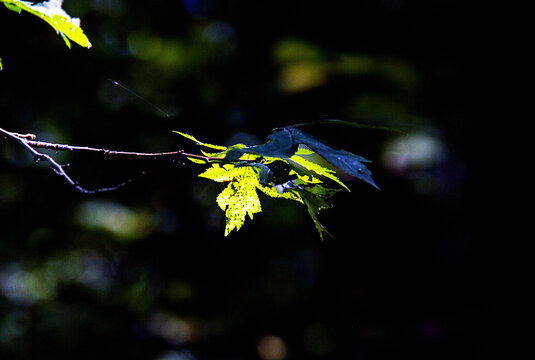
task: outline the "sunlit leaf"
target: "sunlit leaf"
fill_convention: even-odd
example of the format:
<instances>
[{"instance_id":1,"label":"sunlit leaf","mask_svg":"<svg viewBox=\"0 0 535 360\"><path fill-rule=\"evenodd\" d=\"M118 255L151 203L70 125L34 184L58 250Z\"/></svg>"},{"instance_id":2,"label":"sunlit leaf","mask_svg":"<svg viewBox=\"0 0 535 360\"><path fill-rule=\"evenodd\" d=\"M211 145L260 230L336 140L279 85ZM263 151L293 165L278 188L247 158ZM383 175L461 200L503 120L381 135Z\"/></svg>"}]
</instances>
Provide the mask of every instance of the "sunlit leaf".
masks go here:
<instances>
[{"instance_id":1,"label":"sunlit leaf","mask_svg":"<svg viewBox=\"0 0 535 360\"><path fill-rule=\"evenodd\" d=\"M377 188L378 188L372 178L371 172L363 163L371 162L370 161L360 156L341 149L335 148L321 140L311 135L292 127L287 128L293 137L293 141L299 144L305 144L315 152L317 153L333 166L354 177L364 181Z\"/></svg>"},{"instance_id":2,"label":"sunlit leaf","mask_svg":"<svg viewBox=\"0 0 535 360\"><path fill-rule=\"evenodd\" d=\"M299 193L303 201L307 208L307 210L322 240L324 239L324 233L332 237L333 237L319 221L317 215L320 210L327 209L333 206L320 197L314 196L310 193L306 191L300 191Z\"/></svg>"},{"instance_id":3,"label":"sunlit leaf","mask_svg":"<svg viewBox=\"0 0 535 360\"><path fill-rule=\"evenodd\" d=\"M188 134L182 132L176 131L172 131L194 142L198 145L199 145L217 150L225 150L228 148L224 146L210 144L202 142L198 140L194 137Z\"/></svg>"},{"instance_id":4,"label":"sunlit leaf","mask_svg":"<svg viewBox=\"0 0 535 360\"><path fill-rule=\"evenodd\" d=\"M252 219L255 213L261 212L261 205L256 190L258 189L269 196L302 202L300 198L297 194L292 192L280 193L272 186L261 184L260 177L261 168L255 165L234 166L230 164L226 164L222 166L218 164L214 164L199 176L219 182L228 183L227 187L219 194L216 200L219 206L225 213L227 219L225 231L225 237L234 229L239 230L245 221L247 214Z\"/></svg>"},{"instance_id":5,"label":"sunlit leaf","mask_svg":"<svg viewBox=\"0 0 535 360\"><path fill-rule=\"evenodd\" d=\"M268 186L260 184L256 186L258 187L257 188L267 195L274 198L283 198L285 199L297 201L303 203L302 199L300 198L296 192L288 191L289 192L280 191L282 192L277 191L276 187L274 186Z\"/></svg>"},{"instance_id":6,"label":"sunlit leaf","mask_svg":"<svg viewBox=\"0 0 535 360\"><path fill-rule=\"evenodd\" d=\"M299 147L295 153L294 155L310 155L314 154L314 152L308 149L301 147Z\"/></svg>"},{"instance_id":7,"label":"sunlit leaf","mask_svg":"<svg viewBox=\"0 0 535 360\"><path fill-rule=\"evenodd\" d=\"M234 165L229 164L222 166L216 163L212 165L212 166L202 173L197 176L202 177L218 182L226 182L230 181L234 178L234 174L230 170L234 169Z\"/></svg>"},{"instance_id":8,"label":"sunlit leaf","mask_svg":"<svg viewBox=\"0 0 535 360\"><path fill-rule=\"evenodd\" d=\"M258 179L258 175L254 168L249 166L237 167L232 166L220 167L216 163L214 166L198 176L211 179L220 182L229 182L227 186L218 196L216 200L220 208L225 211L226 219L225 237L234 229L239 230L244 223L247 215L252 219L255 213L261 212L261 205L255 188L260 185Z\"/></svg>"},{"instance_id":9,"label":"sunlit leaf","mask_svg":"<svg viewBox=\"0 0 535 360\"><path fill-rule=\"evenodd\" d=\"M13 0L0 0L7 8L18 13L19 13L23 10L32 14L40 18L45 21L56 30L57 33L61 35L67 46L70 48L70 40L75 42L81 46L88 48L90 48L91 44L81 28L79 18L74 18L64 11L62 7L63 0L51 0L35 4L32 2Z\"/></svg>"},{"instance_id":10,"label":"sunlit leaf","mask_svg":"<svg viewBox=\"0 0 535 360\"><path fill-rule=\"evenodd\" d=\"M191 157L187 157L187 159L194 163L201 164L206 164L206 161L205 160Z\"/></svg>"},{"instance_id":11,"label":"sunlit leaf","mask_svg":"<svg viewBox=\"0 0 535 360\"><path fill-rule=\"evenodd\" d=\"M317 218L318 212L333 207L330 198L343 189L350 190L336 175L335 168L366 181L375 186L369 171L362 163L368 161L360 156L335 148L316 138L292 127L277 128L269 137L267 143L249 147L242 144L225 147L203 143L192 136L176 131L181 135L195 142L199 145L223 151L216 153L202 152L211 166L198 176L228 184L217 198L217 203L225 212L227 219L225 237L233 230L239 230L244 223L247 215L252 218L255 213L261 212L260 201L257 194L257 189L271 197L297 201L305 205L321 238L326 234L330 235ZM194 163L203 163L197 159L189 157Z\"/></svg>"},{"instance_id":12,"label":"sunlit leaf","mask_svg":"<svg viewBox=\"0 0 535 360\"><path fill-rule=\"evenodd\" d=\"M308 155L316 153L335 168L353 177L364 181L378 188L372 178L371 171L363 164L370 161L360 156L344 150L336 148L317 138L293 127L275 128L275 132L268 136L269 141L264 144L237 149L226 154L227 161L235 161L242 155L246 153L251 153L256 154L265 158L273 158L287 161L292 160L300 165L307 164L309 170L324 172L323 175L337 182L343 187L348 188L339 179L320 164L311 165L306 161L310 160L293 159L297 155Z\"/></svg>"},{"instance_id":13,"label":"sunlit leaf","mask_svg":"<svg viewBox=\"0 0 535 360\"><path fill-rule=\"evenodd\" d=\"M0 1L4 2L5 7L10 10L20 14L22 10L20 7L16 6L6 2L3 1L5 0L0 0Z\"/></svg>"},{"instance_id":14,"label":"sunlit leaf","mask_svg":"<svg viewBox=\"0 0 535 360\"><path fill-rule=\"evenodd\" d=\"M315 163L307 160L299 156L293 155L295 156L290 157L290 160L310 171L312 171L318 175L325 177L337 183L344 188L349 191L350 191L348 187L334 175L334 171Z\"/></svg>"},{"instance_id":15,"label":"sunlit leaf","mask_svg":"<svg viewBox=\"0 0 535 360\"><path fill-rule=\"evenodd\" d=\"M303 184L314 184L323 183L323 181L322 181L316 177L314 175L302 172L299 172L295 170L291 170L293 171L290 171L289 175L295 175L298 179L296 180L296 184L298 184L297 180L298 181L299 181Z\"/></svg>"}]
</instances>

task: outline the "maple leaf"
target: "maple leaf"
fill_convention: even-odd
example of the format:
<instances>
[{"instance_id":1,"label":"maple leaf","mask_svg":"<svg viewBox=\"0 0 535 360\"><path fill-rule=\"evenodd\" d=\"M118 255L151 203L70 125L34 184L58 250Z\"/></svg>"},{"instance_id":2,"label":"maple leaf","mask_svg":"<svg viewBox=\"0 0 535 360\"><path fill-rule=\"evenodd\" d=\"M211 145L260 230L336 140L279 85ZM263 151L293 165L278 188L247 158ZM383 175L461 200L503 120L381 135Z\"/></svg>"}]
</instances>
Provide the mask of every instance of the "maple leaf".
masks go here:
<instances>
[{"instance_id":1,"label":"maple leaf","mask_svg":"<svg viewBox=\"0 0 535 360\"><path fill-rule=\"evenodd\" d=\"M216 153L208 153L201 151L207 159L202 161L188 157L191 162L203 164L210 162L211 166L198 176L228 184L216 199L219 207L226 212L226 219L225 237L233 230L240 230L248 215L252 220L254 214L262 211L257 192L259 190L271 197L297 201L305 205L321 238L326 234L332 236L318 220L317 215L320 211L331 208L330 198L343 189L350 190L337 176L340 171L367 182L375 187L370 171L362 164L369 161L357 155L331 146L313 136L291 127L278 128L268 137L269 141L264 144L253 146L238 144L227 147L204 143L187 134L174 131L201 146L221 151Z\"/></svg>"},{"instance_id":2,"label":"maple leaf","mask_svg":"<svg viewBox=\"0 0 535 360\"><path fill-rule=\"evenodd\" d=\"M228 164L221 167L217 164L213 164L213 166L198 176L203 177L219 182L228 182L227 186L218 196L216 200L218 205L225 213L227 220L226 219L225 237L234 229L239 230L245 222L247 214L252 219L255 213L261 212L261 205L256 190L257 186L260 186L257 173L253 167L248 166L238 167Z\"/></svg>"}]
</instances>

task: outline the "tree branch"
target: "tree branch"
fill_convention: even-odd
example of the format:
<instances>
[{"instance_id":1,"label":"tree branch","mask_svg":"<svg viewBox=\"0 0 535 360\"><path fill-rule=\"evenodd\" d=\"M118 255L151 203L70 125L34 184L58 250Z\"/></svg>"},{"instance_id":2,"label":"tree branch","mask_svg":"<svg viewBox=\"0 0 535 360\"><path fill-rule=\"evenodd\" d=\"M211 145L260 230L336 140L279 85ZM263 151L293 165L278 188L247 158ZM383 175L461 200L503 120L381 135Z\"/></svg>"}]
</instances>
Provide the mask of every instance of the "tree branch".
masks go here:
<instances>
[{"instance_id":1,"label":"tree branch","mask_svg":"<svg viewBox=\"0 0 535 360\"><path fill-rule=\"evenodd\" d=\"M144 170L139 176L111 187L90 190L81 186L68 175L65 170L65 166L58 163L49 155L44 153L38 152L35 148L49 149L59 151L86 151L100 153L106 155L129 156L148 158L170 157L180 155L180 156L199 157L207 160L207 157L191 154L187 154L182 150L171 152L151 153L129 152L78 146L74 146L63 144L58 144L34 140L37 138L34 134L21 134L13 132L0 128L0 132L4 137L12 140L21 146L33 156L35 162L46 161L50 166L54 173L61 177L71 186L80 193L87 194L93 194L115 190L132 182L147 174Z\"/></svg>"},{"instance_id":2,"label":"tree branch","mask_svg":"<svg viewBox=\"0 0 535 360\"><path fill-rule=\"evenodd\" d=\"M145 158L155 158L179 156L191 157L204 160L208 162L222 160L222 158L205 156L196 154L187 153L183 150L168 152L147 153L137 152L120 151L105 149L80 146L75 146L64 144L58 144L34 140L36 135L30 134L21 135L16 133L17 136L31 139L26 141L27 144L35 148L40 148L61 151L83 151L100 153L104 155L121 156L129 156Z\"/></svg>"},{"instance_id":3,"label":"tree branch","mask_svg":"<svg viewBox=\"0 0 535 360\"><path fill-rule=\"evenodd\" d=\"M124 156L142 158L150 158L154 159L161 158L171 158L179 156L203 160L208 163L222 161L224 157L214 157L196 154L187 153L183 150L167 152L155 152L147 153L139 152L121 151L83 146L76 146L65 144L60 144L36 140L36 135L32 134L22 134L13 132L0 128L0 134L4 137L13 140L29 152L33 157L35 162L44 161L50 164L51 169L79 192L86 194L92 194L115 190L132 182L147 174L144 171L137 177L111 187L92 190L87 189L81 186L68 175L65 170L66 165L61 165L54 160L50 155L39 152L34 149L42 149L71 152L76 151L97 153L108 156ZM242 160L245 161L256 161L254 160Z\"/></svg>"},{"instance_id":4,"label":"tree branch","mask_svg":"<svg viewBox=\"0 0 535 360\"><path fill-rule=\"evenodd\" d=\"M164 152L154 153L129 152L125 151L119 151L97 148L88 147L80 146L75 146L64 144L59 144L40 141L30 140L26 140L26 143L30 146L34 148L40 148L53 150L60 151L80 151L93 152L100 153L106 155L120 155L140 157L151 157L155 158L162 157L178 155L183 155L183 151Z\"/></svg>"}]
</instances>

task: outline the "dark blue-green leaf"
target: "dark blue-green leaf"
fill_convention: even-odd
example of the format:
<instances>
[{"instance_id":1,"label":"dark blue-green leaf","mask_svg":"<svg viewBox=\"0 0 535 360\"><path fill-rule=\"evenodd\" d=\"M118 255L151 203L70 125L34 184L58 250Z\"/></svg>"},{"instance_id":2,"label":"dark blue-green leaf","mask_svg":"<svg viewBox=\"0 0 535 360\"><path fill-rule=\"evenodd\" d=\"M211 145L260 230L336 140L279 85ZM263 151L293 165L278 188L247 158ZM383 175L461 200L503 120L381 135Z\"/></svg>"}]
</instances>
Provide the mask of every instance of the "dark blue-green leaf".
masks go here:
<instances>
[{"instance_id":1,"label":"dark blue-green leaf","mask_svg":"<svg viewBox=\"0 0 535 360\"><path fill-rule=\"evenodd\" d=\"M338 169L354 177L364 181L379 189L372 178L371 171L363 163L369 163L370 161L360 156L344 150L336 148L309 134L292 127L287 127L286 129L291 135L294 145L304 144L326 160L328 162Z\"/></svg>"}]
</instances>

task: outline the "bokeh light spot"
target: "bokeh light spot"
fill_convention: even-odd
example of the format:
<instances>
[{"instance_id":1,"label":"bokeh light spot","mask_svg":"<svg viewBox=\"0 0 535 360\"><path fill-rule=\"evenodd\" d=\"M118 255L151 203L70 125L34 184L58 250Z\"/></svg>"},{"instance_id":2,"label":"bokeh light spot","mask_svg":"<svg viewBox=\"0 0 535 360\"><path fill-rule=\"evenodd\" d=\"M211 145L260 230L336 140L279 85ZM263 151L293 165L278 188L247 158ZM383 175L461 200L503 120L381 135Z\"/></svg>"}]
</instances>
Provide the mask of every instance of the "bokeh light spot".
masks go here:
<instances>
[{"instance_id":1,"label":"bokeh light spot","mask_svg":"<svg viewBox=\"0 0 535 360\"><path fill-rule=\"evenodd\" d=\"M382 160L387 169L396 174L406 177L412 178L420 170L432 167L441 161L446 157L446 151L445 146L441 140L433 134L428 132L416 132L403 137L397 138L387 145L383 153Z\"/></svg>"},{"instance_id":2,"label":"bokeh light spot","mask_svg":"<svg viewBox=\"0 0 535 360\"><path fill-rule=\"evenodd\" d=\"M128 47L132 55L139 59L144 60L150 60L156 57L161 53L162 47L162 39L155 33L149 29L136 29L129 34L127 40Z\"/></svg>"},{"instance_id":3,"label":"bokeh light spot","mask_svg":"<svg viewBox=\"0 0 535 360\"><path fill-rule=\"evenodd\" d=\"M31 305L37 302L50 299L55 296L56 288L56 283L55 279L51 273L46 271L29 271L16 264L12 264L0 269L0 293L17 305Z\"/></svg>"},{"instance_id":4,"label":"bokeh light spot","mask_svg":"<svg viewBox=\"0 0 535 360\"><path fill-rule=\"evenodd\" d=\"M312 44L302 40L296 39L285 39L276 44L273 50L273 56L275 61L279 63L299 62L308 61L316 61L321 59L321 53L319 49Z\"/></svg>"},{"instance_id":5,"label":"bokeh light spot","mask_svg":"<svg viewBox=\"0 0 535 360\"><path fill-rule=\"evenodd\" d=\"M162 50L160 55L156 60L157 65L167 72L171 72L172 74L179 73L187 72L190 68L192 55L184 43L178 40L170 40L164 42Z\"/></svg>"},{"instance_id":6,"label":"bokeh light spot","mask_svg":"<svg viewBox=\"0 0 535 360\"><path fill-rule=\"evenodd\" d=\"M194 340L198 337L198 331L192 322L178 317L172 314L165 312L155 312L149 320L148 328L153 333L176 345L181 345Z\"/></svg>"},{"instance_id":7,"label":"bokeh light spot","mask_svg":"<svg viewBox=\"0 0 535 360\"><path fill-rule=\"evenodd\" d=\"M300 63L297 64L285 66L282 71L280 76L279 83L282 89L287 92L301 92L322 85L327 79L325 69L320 64L314 63Z\"/></svg>"},{"instance_id":8,"label":"bokeh light spot","mask_svg":"<svg viewBox=\"0 0 535 360\"><path fill-rule=\"evenodd\" d=\"M281 337L274 335L265 335L258 340L257 347L257 351L260 358L264 360L282 360L286 358L287 351L285 343Z\"/></svg>"},{"instance_id":9,"label":"bokeh light spot","mask_svg":"<svg viewBox=\"0 0 535 360\"><path fill-rule=\"evenodd\" d=\"M81 226L87 229L106 231L116 236L117 239L126 241L139 239L145 237L152 229L153 219L148 213L134 211L117 203L101 201L85 201L75 210L75 221Z\"/></svg>"}]
</instances>

